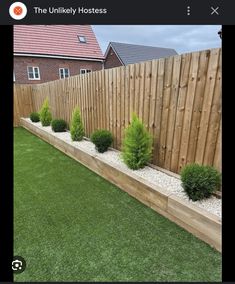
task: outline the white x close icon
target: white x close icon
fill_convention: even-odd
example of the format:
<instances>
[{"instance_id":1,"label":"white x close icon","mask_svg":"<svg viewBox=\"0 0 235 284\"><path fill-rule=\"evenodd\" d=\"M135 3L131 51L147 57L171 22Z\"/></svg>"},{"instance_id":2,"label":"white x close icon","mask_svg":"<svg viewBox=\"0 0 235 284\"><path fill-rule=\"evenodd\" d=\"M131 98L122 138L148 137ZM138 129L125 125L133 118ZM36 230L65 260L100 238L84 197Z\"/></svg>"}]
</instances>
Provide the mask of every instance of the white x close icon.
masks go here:
<instances>
[{"instance_id":1,"label":"white x close icon","mask_svg":"<svg viewBox=\"0 0 235 284\"><path fill-rule=\"evenodd\" d=\"M219 7L213 8L215 7L211 7L212 13L211 11L211 15L215 14L219 15L218 11Z\"/></svg>"}]
</instances>

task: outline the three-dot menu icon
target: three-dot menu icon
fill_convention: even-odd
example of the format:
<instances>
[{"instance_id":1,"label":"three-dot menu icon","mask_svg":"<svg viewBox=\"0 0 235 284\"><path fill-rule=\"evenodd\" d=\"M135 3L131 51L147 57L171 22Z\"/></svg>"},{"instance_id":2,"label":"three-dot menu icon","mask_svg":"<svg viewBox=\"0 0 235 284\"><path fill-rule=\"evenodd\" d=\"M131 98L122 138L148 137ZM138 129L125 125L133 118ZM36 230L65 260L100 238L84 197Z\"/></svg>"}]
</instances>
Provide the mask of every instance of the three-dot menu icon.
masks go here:
<instances>
[{"instance_id":1,"label":"three-dot menu icon","mask_svg":"<svg viewBox=\"0 0 235 284\"><path fill-rule=\"evenodd\" d=\"M191 7L189 6L187 6L187 16L190 16L191 12Z\"/></svg>"}]
</instances>

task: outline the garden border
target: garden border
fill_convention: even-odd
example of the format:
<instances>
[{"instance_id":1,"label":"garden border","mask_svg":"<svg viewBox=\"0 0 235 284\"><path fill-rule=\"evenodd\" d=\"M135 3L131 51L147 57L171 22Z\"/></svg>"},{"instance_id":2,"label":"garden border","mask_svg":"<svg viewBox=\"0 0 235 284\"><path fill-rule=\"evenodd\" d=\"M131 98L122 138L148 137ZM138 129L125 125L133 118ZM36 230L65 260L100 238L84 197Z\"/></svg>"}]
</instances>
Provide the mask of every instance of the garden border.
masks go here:
<instances>
[{"instance_id":1,"label":"garden border","mask_svg":"<svg viewBox=\"0 0 235 284\"><path fill-rule=\"evenodd\" d=\"M221 251L221 219L217 216L184 200L149 182L129 172L128 173L116 165L110 164L97 156L79 149L72 145L53 135L31 123L25 119L21 117L21 125L30 132L36 135L64 153L82 164L129 194L157 212L174 222L210 245L219 251Z\"/></svg>"}]
</instances>

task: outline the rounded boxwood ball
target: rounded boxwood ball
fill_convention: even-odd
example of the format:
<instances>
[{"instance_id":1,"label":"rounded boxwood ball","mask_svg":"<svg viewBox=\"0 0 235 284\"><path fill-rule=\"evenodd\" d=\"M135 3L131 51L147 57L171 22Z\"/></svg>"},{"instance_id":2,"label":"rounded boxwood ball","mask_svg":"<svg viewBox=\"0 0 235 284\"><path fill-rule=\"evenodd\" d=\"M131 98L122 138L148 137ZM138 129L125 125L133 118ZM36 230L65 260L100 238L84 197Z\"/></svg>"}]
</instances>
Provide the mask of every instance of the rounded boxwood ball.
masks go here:
<instances>
[{"instance_id":1,"label":"rounded boxwood ball","mask_svg":"<svg viewBox=\"0 0 235 284\"><path fill-rule=\"evenodd\" d=\"M189 164L191 165L186 165L181 172L181 176L182 186L188 197L194 201L201 200L207 198L209 198L212 194L214 192L219 189L221 181L221 174L214 168L210 166L206 166L195 164Z\"/></svg>"},{"instance_id":2,"label":"rounded boxwood ball","mask_svg":"<svg viewBox=\"0 0 235 284\"><path fill-rule=\"evenodd\" d=\"M66 130L67 124L65 120L61 119L54 119L53 121L52 119L51 126L53 131L56 132L65 132Z\"/></svg>"},{"instance_id":3,"label":"rounded boxwood ball","mask_svg":"<svg viewBox=\"0 0 235 284\"><path fill-rule=\"evenodd\" d=\"M30 115L30 120L33 122L39 122L40 120L40 118L39 113L36 112L32 112Z\"/></svg>"},{"instance_id":4,"label":"rounded boxwood ball","mask_svg":"<svg viewBox=\"0 0 235 284\"><path fill-rule=\"evenodd\" d=\"M98 152L102 153L108 150L108 149L111 145L113 141L113 138L111 132L107 130L103 129L102 129L94 132L91 136L91 140L95 145Z\"/></svg>"}]
</instances>

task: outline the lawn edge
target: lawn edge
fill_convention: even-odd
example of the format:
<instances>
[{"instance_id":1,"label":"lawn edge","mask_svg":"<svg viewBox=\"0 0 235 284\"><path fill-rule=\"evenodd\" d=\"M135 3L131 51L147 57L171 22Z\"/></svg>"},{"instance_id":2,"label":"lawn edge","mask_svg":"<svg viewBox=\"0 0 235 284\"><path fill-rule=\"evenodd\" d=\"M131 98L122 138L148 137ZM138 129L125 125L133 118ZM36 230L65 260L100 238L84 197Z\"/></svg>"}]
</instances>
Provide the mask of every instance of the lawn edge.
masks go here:
<instances>
[{"instance_id":1,"label":"lawn edge","mask_svg":"<svg viewBox=\"0 0 235 284\"><path fill-rule=\"evenodd\" d=\"M152 184L134 174L125 172L119 167L101 159L100 157L91 154L75 147L43 129L39 128L31 122L21 117L21 126L50 144L72 158L76 160L88 168L123 190L144 204L185 229L217 250L221 252L222 248L221 241L222 238L221 233L222 225L219 217L200 208L178 197L173 194L169 194L167 191L160 187Z\"/></svg>"}]
</instances>

